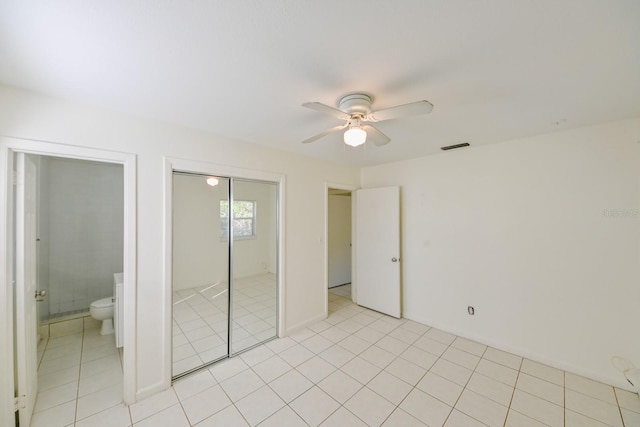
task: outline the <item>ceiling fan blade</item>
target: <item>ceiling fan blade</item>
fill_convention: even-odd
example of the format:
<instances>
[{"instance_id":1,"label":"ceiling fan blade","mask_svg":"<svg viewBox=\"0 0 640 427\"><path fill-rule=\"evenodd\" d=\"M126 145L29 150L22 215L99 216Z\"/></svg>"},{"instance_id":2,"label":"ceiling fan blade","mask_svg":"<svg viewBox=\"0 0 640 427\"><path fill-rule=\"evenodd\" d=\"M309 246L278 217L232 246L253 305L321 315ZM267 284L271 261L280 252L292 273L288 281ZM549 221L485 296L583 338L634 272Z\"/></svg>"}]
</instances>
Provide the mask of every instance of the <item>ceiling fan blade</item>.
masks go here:
<instances>
[{"instance_id":1,"label":"ceiling fan blade","mask_svg":"<svg viewBox=\"0 0 640 427\"><path fill-rule=\"evenodd\" d=\"M310 143L330 134L338 131L347 127L347 124L343 124L345 125L340 125L329 129L325 131L313 136L302 141L300 141L304 144Z\"/></svg>"},{"instance_id":2,"label":"ceiling fan blade","mask_svg":"<svg viewBox=\"0 0 640 427\"><path fill-rule=\"evenodd\" d=\"M390 138L375 127L371 125L363 125L362 127L367 133L367 137L374 142L375 145L380 146L384 145L390 142L391 140Z\"/></svg>"},{"instance_id":3,"label":"ceiling fan blade","mask_svg":"<svg viewBox=\"0 0 640 427\"><path fill-rule=\"evenodd\" d=\"M338 109L319 102L305 102L302 106L322 113L327 114L342 120L347 120L350 116L346 113Z\"/></svg>"},{"instance_id":4,"label":"ceiling fan blade","mask_svg":"<svg viewBox=\"0 0 640 427\"><path fill-rule=\"evenodd\" d=\"M433 109L433 105L425 100L423 100L407 104L397 106L373 112L366 117L371 121L376 122L394 119L414 115L425 114L430 113Z\"/></svg>"}]
</instances>

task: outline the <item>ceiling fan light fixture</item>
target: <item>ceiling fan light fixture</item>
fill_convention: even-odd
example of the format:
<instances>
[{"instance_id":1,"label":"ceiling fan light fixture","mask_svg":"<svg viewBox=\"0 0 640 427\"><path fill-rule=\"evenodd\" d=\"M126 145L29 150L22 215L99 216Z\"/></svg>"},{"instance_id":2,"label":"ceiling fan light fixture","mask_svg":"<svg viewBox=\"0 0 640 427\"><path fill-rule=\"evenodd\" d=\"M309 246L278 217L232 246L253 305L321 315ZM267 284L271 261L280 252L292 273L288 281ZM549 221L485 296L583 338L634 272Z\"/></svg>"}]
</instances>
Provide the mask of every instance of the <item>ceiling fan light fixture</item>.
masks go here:
<instances>
[{"instance_id":1,"label":"ceiling fan light fixture","mask_svg":"<svg viewBox=\"0 0 640 427\"><path fill-rule=\"evenodd\" d=\"M348 130L344 134L344 142L348 145L354 147L360 146L365 143L367 135L366 131L359 126L350 126Z\"/></svg>"}]
</instances>

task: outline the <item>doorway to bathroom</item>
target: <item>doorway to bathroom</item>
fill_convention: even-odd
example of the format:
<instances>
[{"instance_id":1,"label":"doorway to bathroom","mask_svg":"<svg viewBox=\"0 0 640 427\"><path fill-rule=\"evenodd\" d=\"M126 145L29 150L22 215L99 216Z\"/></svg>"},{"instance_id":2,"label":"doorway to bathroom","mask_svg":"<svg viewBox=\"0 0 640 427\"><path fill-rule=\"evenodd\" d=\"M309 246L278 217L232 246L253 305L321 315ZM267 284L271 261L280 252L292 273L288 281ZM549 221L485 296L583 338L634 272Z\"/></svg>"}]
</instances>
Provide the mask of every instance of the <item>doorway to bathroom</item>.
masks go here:
<instances>
[{"instance_id":1,"label":"doorway to bathroom","mask_svg":"<svg viewBox=\"0 0 640 427\"><path fill-rule=\"evenodd\" d=\"M31 274L35 274L37 320L38 324L37 365L38 391L34 405L33 422L50 418L52 413L64 413L68 419L79 420L123 401L122 334L116 313L122 313L124 206L123 165L78 159L17 153L17 173L25 175L23 191L25 200L32 200L33 231L25 237L26 247L34 244L35 250L27 250L26 264L34 264Z\"/></svg>"},{"instance_id":2,"label":"doorway to bathroom","mask_svg":"<svg viewBox=\"0 0 640 427\"><path fill-rule=\"evenodd\" d=\"M172 170L172 349L172 366L171 375L174 380L223 359L245 351L278 336L279 302L279 182Z\"/></svg>"},{"instance_id":3,"label":"doorway to bathroom","mask_svg":"<svg viewBox=\"0 0 640 427\"><path fill-rule=\"evenodd\" d=\"M51 329L55 332L63 327L59 323L68 322L63 329L78 330L81 319L88 317L91 304L106 298L105 306L109 305L114 297L115 273L120 277L123 270L123 166L118 164L47 156L26 155L35 164L37 178L36 201L36 228L37 232L36 257L38 291L43 295L37 299L38 318L42 337L47 338Z\"/></svg>"},{"instance_id":4,"label":"doorway to bathroom","mask_svg":"<svg viewBox=\"0 0 640 427\"><path fill-rule=\"evenodd\" d=\"M0 325L0 334L8 346L2 357L1 381L2 403L0 410L2 423L8 425L17 425L45 425L53 419L70 421L60 425L71 424L105 409L98 407L103 404L133 403L135 396L135 358L130 344L135 338L135 331L126 328L122 341L124 351L116 349L114 334L101 335L103 320L90 318L88 310L92 302L113 298L115 279L127 284L122 311L127 322L135 313L135 227L135 155L2 137L0 157L8 172L0 177L0 189L6 204L0 215L3 224L0 233L7 246L0 254L0 267L8 282L15 285L0 293L0 301L7 320ZM88 277L93 260L102 265L109 265L109 253L112 260L118 258L116 273L109 271L108 286L100 290L79 288L78 277ZM108 241L107 249L87 244L87 236L108 221L119 223L118 237L112 236L113 230L100 229L100 242ZM117 206L118 213L85 196L89 193L99 193L112 186L117 187L107 204ZM62 283L76 284L72 289L81 291L73 295ZM9 398L15 402L15 410L5 405ZM105 167L119 171L115 174L103 173ZM74 186L74 179L85 184L84 188ZM72 277L62 275L62 270L72 273ZM90 166L103 167L101 172ZM83 299L87 306L80 307ZM110 214L101 217L102 211Z\"/></svg>"}]
</instances>

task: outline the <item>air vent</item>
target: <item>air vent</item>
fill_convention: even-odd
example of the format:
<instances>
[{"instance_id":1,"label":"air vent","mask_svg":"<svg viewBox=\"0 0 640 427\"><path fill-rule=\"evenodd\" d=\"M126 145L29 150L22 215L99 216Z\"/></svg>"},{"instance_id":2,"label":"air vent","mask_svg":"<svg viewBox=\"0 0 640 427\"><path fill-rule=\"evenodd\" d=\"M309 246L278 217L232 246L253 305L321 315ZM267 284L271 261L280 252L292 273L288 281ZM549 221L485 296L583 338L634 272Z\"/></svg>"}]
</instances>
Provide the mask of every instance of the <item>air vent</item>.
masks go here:
<instances>
[{"instance_id":1,"label":"air vent","mask_svg":"<svg viewBox=\"0 0 640 427\"><path fill-rule=\"evenodd\" d=\"M470 146L470 144L468 143L459 143L461 144L457 144L448 146L441 147L441 150L445 150L443 151L450 150Z\"/></svg>"}]
</instances>

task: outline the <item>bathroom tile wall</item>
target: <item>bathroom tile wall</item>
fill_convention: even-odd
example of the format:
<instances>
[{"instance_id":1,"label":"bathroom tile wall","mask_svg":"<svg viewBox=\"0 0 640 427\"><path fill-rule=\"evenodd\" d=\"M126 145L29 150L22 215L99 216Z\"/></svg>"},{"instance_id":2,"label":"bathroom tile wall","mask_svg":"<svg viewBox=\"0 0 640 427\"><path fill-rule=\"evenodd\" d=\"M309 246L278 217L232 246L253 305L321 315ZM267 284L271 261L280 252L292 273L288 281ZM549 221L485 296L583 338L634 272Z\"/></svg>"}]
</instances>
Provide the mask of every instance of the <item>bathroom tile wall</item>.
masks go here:
<instances>
[{"instance_id":1,"label":"bathroom tile wall","mask_svg":"<svg viewBox=\"0 0 640 427\"><path fill-rule=\"evenodd\" d=\"M40 260L48 266L38 269L42 271L48 270L48 277L39 277L39 281L48 282L48 310L50 315L87 309L92 301L113 295L113 273L122 272L123 248L123 166L110 164L52 157L47 159L48 167L41 170L48 175L42 181L48 184L41 189L41 201L47 201L48 205L41 210L49 215L43 221L48 229L48 235L40 235L40 246L46 246L48 258Z\"/></svg>"}]
</instances>

